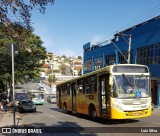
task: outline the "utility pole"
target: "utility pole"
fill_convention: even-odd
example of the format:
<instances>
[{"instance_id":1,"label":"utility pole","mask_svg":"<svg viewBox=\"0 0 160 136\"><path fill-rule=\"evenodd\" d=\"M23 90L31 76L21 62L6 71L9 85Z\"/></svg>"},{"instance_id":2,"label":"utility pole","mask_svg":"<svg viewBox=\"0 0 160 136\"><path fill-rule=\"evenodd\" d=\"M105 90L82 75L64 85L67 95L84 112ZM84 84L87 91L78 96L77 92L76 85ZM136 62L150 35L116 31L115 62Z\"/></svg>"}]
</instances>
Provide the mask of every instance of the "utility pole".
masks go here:
<instances>
[{"instance_id":1,"label":"utility pole","mask_svg":"<svg viewBox=\"0 0 160 136\"><path fill-rule=\"evenodd\" d=\"M130 35L124 34L123 33L117 33L117 34L115 34L116 40L118 36L121 35L128 45L128 59L127 59L127 63L130 64L130 58L131 58L131 34ZM127 41L126 38L124 36L126 36L130 38ZM122 54L122 53L121 53ZM123 56L124 56L124 55ZM125 58L125 57L124 57Z\"/></svg>"},{"instance_id":2,"label":"utility pole","mask_svg":"<svg viewBox=\"0 0 160 136\"><path fill-rule=\"evenodd\" d=\"M130 64L130 60L131 52L131 34L129 35L128 46L128 64Z\"/></svg>"},{"instance_id":3,"label":"utility pole","mask_svg":"<svg viewBox=\"0 0 160 136\"><path fill-rule=\"evenodd\" d=\"M74 76L74 59L73 61L73 78Z\"/></svg>"},{"instance_id":4,"label":"utility pole","mask_svg":"<svg viewBox=\"0 0 160 136\"><path fill-rule=\"evenodd\" d=\"M14 127L16 125L15 120L15 87L14 83L15 85L14 71L14 55L15 57L18 53L18 47L15 43L15 46L12 42L12 44L9 44L6 49L7 49L6 52L7 50L7 54L11 56L12 60L12 83L13 97L13 121Z\"/></svg>"},{"instance_id":5,"label":"utility pole","mask_svg":"<svg viewBox=\"0 0 160 136\"><path fill-rule=\"evenodd\" d=\"M13 97L13 117L14 127L15 125L15 90L14 87L15 89L14 82L15 82L14 79L14 47L12 43L12 83Z\"/></svg>"}]
</instances>

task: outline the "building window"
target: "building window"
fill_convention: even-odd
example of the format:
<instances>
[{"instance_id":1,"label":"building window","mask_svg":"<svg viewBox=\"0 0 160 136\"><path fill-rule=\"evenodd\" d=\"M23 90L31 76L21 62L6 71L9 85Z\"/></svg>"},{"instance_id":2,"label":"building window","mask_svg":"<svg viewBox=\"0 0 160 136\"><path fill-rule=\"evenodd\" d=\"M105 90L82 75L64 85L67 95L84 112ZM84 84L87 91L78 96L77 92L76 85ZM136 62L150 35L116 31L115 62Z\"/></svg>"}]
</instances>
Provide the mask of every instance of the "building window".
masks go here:
<instances>
[{"instance_id":1,"label":"building window","mask_svg":"<svg viewBox=\"0 0 160 136\"><path fill-rule=\"evenodd\" d=\"M123 51L122 54L120 52L118 53L118 60L120 61L117 63L124 64L127 63L127 60L126 59L128 59L128 51ZM122 55L122 54L124 54ZM123 56L123 55L125 55ZM124 57L125 56L125 58ZM125 59L125 58L127 58Z\"/></svg>"},{"instance_id":2,"label":"building window","mask_svg":"<svg viewBox=\"0 0 160 136\"><path fill-rule=\"evenodd\" d=\"M102 68L103 64L102 59L102 57L94 59L94 70L98 70L98 69Z\"/></svg>"},{"instance_id":3,"label":"building window","mask_svg":"<svg viewBox=\"0 0 160 136\"><path fill-rule=\"evenodd\" d=\"M156 44L155 44L148 46L137 48L137 64L149 65L150 64L160 64L160 43Z\"/></svg>"},{"instance_id":4,"label":"building window","mask_svg":"<svg viewBox=\"0 0 160 136\"><path fill-rule=\"evenodd\" d=\"M118 63L120 63L120 64L126 64L127 63L127 60L126 59L128 59L128 51L123 51L122 54L120 52L118 53L118 60L119 60ZM131 52L130 52L130 62L132 64L133 63L133 50L131 50ZM122 55L122 54L124 54ZM124 57L125 56L125 58ZM127 58L125 59L125 58ZM124 56L123 55L124 55Z\"/></svg>"},{"instance_id":5,"label":"building window","mask_svg":"<svg viewBox=\"0 0 160 136\"><path fill-rule=\"evenodd\" d=\"M84 62L84 67L85 71L92 70L92 61L90 60L88 60Z\"/></svg>"},{"instance_id":6,"label":"building window","mask_svg":"<svg viewBox=\"0 0 160 136\"><path fill-rule=\"evenodd\" d=\"M116 63L116 54L112 54L110 55L106 55L106 63L107 67L109 65L111 65Z\"/></svg>"}]
</instances>

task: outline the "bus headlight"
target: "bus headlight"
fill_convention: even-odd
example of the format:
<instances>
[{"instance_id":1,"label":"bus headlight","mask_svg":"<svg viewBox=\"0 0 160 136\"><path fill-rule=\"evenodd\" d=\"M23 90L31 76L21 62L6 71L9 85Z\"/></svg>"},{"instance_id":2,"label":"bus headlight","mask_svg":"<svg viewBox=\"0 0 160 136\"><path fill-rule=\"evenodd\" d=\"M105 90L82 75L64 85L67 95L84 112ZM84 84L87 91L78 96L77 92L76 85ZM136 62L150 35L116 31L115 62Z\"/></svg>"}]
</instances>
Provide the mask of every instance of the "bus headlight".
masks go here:
<instances>
[{"instance_id":1,"label":"bus headlight","mask_svg":"<svg viewBox=\"0 0 160 136\"><path fill-rule=\"evenodd\" d=\"M123 108L119 106L116 106L116 109L122 112L123 110Z\"/></svg>"},{"instance_id":2,"label":"bus headlight","mask_svg":"<svg viewBox=\"0 0 160 136\"><path fill-rule=\"evenodd\" d=\"M122 112L123 110L124 109L120 106L118 105L114 105L113 103L113 108L117 109L117 110Z\"/></svg>"}]
</instances>

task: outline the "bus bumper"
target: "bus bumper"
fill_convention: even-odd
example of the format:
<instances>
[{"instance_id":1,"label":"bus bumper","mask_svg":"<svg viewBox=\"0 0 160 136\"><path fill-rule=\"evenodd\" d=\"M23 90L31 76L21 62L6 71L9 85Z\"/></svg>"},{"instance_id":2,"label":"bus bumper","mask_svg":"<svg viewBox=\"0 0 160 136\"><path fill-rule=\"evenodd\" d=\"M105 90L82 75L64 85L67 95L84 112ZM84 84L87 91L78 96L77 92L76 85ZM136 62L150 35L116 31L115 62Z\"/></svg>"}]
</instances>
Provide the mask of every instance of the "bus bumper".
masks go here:
<instances>
[{"instance_id":1,"label":"bus bumper","mask_svg":"<svg viewBox=\"0 0 160 136\"><path fill-rule=\"evenodd\" d=\"M133 111L118 111L117 109L113 108L111 108L111 116L110 114L111 119L128 119L141 118L151 116L152 112L152 109L151 108L143 110Z\"/></svg>"}]
</instances>

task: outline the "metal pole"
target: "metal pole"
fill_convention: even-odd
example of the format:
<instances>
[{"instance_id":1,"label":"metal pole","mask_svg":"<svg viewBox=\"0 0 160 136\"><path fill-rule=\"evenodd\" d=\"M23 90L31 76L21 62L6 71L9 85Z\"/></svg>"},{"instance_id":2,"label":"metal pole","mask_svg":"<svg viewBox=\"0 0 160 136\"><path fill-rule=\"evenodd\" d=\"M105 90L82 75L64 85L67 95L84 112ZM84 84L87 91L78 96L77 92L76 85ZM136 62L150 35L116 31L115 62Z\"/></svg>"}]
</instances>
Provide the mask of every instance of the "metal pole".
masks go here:
<instances>
[{"instance_id":1,"label":"metal pole","mask_svg":"<svg viewBox=\"0 0 160 136\"><path fill-rule=\"evenodd\" d=\"M128 64L130 64L130 60L131 52L131 33L129 36L128 47L129 45L128 50Z\"/></svg>"},{"instance_id":2,"label":"metal pole","mask_svg":"<svg viewBox=\"0 0 160 136\"><path fill-rule=\"evenodd\" d=\"M12 87L13 91L13 117L14 127L15 125L15 92L14 87L15 89L14 82L14 49L13 44L11 44L12 48L12 85L13 89Z\"/></svg>"},{"instance_id":3,"label":"metal pole","mask_svg":"<svg viewBox=\"0 0 160 136\"><path fill-rule=\"evenodd\" d=\"M125 56L117 46L112 40L111 43L113 43L113 44L118 50L127 62L128 62L127 58Z\"/></svg>"},{"instance_id":4,"label":"metal pole","mask_svg":"<svg viewBox=\"0 0 160 136\"><path fill-rule=\"evenodd\" d=\"M73 62L73 78L74 76L74 60Z\"/></svg>"}]
</instances>

